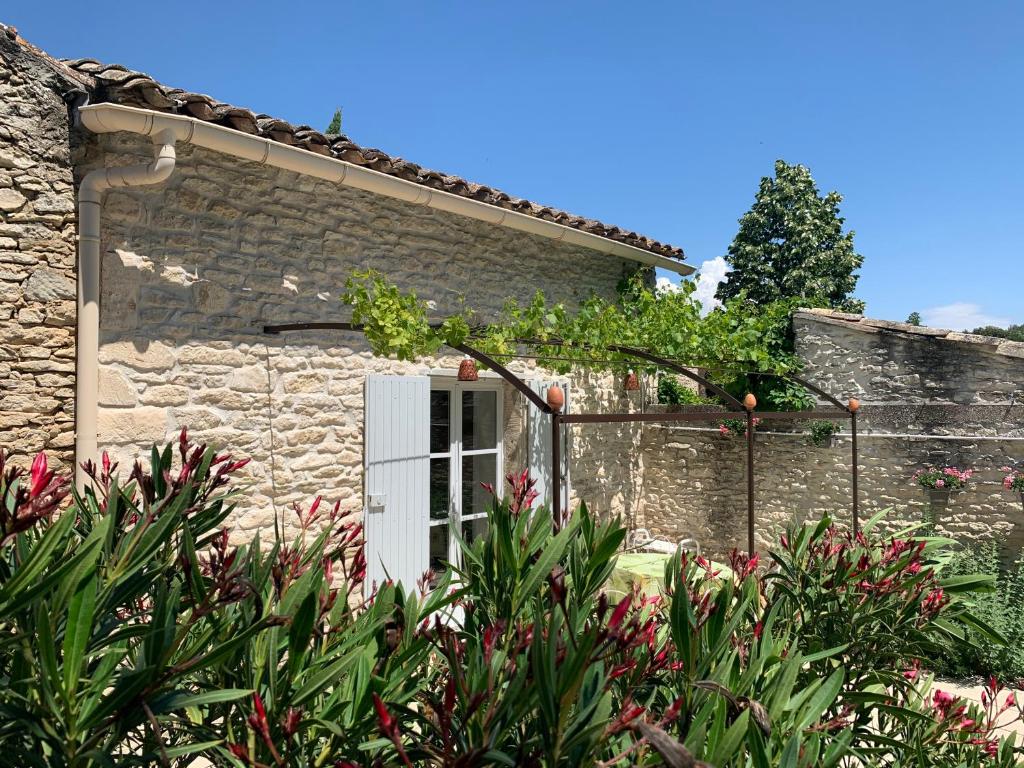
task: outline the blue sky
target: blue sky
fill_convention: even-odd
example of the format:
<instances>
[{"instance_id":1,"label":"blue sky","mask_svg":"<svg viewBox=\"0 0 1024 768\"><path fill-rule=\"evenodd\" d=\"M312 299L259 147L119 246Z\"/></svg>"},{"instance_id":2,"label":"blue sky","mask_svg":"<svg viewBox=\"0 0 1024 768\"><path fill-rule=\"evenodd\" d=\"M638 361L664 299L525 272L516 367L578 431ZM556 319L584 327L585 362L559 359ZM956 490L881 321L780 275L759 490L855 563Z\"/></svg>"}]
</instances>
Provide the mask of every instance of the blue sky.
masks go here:
<instances>
[{"instance_id":1,"label":"blue sky","mask_svg":"<svg viewBox=\"0 0 1024 768\"><path fill-rule=\"evenodd\" d=\"M613 223L683 246L696 266L723 255L759 183L778 157L808 165L822 188L844 194L843 212L866 261L858 289L871 315L900 320L915 309L937 324L960 327L987 322L1024 322L1022 224L1024 215L1024 4L1011 2L709 3L516 2L348 2L288 4L258 0L177 5L136 3L129 10L100 14L94 4L8 2L0 16L28 39L56 56L87 56L140 69L165 82L290 120L325 127L336 105L344 109L344 129L355 141L551 205Z\"/></svg>"}]
</instances>

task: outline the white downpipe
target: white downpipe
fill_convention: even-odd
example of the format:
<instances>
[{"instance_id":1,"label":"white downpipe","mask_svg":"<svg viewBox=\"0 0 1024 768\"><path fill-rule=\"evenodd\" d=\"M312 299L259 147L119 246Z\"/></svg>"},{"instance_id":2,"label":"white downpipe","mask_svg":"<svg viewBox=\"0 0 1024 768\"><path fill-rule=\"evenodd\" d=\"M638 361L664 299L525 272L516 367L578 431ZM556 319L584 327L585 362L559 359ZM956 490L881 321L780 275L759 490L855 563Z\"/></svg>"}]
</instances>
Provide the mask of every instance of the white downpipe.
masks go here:
<instances>
[{"instance_id":1,"label":"white downpipe","mask_svg":"<svg viewBox=\"0 0 1024 768\"><path fill-rule=\"evenodd\" d=\"M100 271L101 260L100 241L101 201L105 191L112 188L155 184L165 181L173 172L176 160L174 132L164 130L154 134L155 156L151 163L122 167L101 168L87 173L79 188L79 225L76 363L75 442L76 485L81 491L87 479L81 465L84 460L98 458L97 432Z\"/></svg>"}]
</instances>

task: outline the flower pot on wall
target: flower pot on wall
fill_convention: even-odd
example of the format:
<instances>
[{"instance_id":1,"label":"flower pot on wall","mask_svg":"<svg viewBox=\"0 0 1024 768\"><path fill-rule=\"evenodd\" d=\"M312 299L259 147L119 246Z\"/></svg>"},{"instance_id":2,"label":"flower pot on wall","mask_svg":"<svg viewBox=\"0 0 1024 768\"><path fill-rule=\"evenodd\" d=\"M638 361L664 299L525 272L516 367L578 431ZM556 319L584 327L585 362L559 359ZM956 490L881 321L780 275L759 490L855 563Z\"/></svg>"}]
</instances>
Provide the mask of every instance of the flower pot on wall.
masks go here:
<instances>
[{"instance_id":1,"label":"flower pot on wall","mask_svg":"<svg viewBox=\"0 0 1024 768\"><path fill-rule=\"evenodd\" d=\"M927 490L929 502L924 518L927 533L934 533L936 525L939 520L947 509L953 492L951 489L943 489L933 488Z\"/></svg>"}]
</instances>

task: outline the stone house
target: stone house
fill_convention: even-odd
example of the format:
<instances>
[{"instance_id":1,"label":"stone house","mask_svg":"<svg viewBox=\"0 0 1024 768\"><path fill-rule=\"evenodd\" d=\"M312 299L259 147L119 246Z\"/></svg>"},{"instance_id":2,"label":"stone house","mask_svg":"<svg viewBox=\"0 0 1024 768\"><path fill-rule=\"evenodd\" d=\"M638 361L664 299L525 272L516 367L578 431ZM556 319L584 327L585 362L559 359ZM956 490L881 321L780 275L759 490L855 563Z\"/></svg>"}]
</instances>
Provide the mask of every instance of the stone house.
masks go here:
<instances>
[{"instance_id":1,"label":"stone house","mask_svg":"<svg viewBox=\"0 0 1024 768\"><path fill-rule=\"evenodd\" d=\"M264 324L347 319L337 297L352 269L374 267L446 311L463 296L484 315L497 312L508 295L526 301L536 289L570 304L594 293L610 296L623 276L653 266L689 274L681 249L439 173L353 142L160 84L139 72L90 60L58 61L0 27L0 444L24 458L43 448L68 466L103 449L124 465L187 427L194 438L252 459L235 527L242 534L293 520L289 507L322 494L365 518L371 566L410 578L453 551L455 529L471 536L482 524L482 481L499 483L504 472L529 467L545 488L550 455L539 416L516 391L486 372L473 384L456 380L460 357L451 353L414 365L373 358L359 334L317 331L268 337ZM979 468L979 482L939 515L940 528L962 539L996 537L1017 549L1024 541L1022 502L999 488L998 466L1024 461L1024 345L834 313L804 310L795 316L796 345L810 376L835 395L861 399L861 505L865 514L894 505L894 522L919 519L924 496L907 481L914 469L930 462ZM707 427L620 422L567 429L566 495L667 539L695 538L712 554L745 544L744 446ZM850 498L850 440L842 434L833 446L811 448L800 428L759 430L756 469L757 543L764 547L793 516L846 513ZM581 371L563 381L572 411L657 409L651 380L638 392L625 391L622 381ZM553 378L524 363L509 365L541 391Z\"/></svg>"},{"instance_id":2,"label":"stone house","mask_svg":"<svg viewBox=\"0 0 1024 768\"><path fill-rule=\"evenodd\" d=\"M234 524L243 532L290 520L289 507L323 493L355 511L366 507L369 562L411 578L454 549L452 530L471 535L481 526L483 481L498 484L507 469L547 466L523 397L488 374L472 385L455 379L460 357L449 355L414 365L373 358L360 336L331 330L267 337L263 324L346 319L337 297L353 269L373 267L445 311L464 295L484 317L499 310L507 296L526 301L537 289L570 304L594 293L611 296L624 275L653 266L688 274L681 250L637 234L507 195L314 130L161 84L140 72L91 60L57 61L4 28L0 32L0 240L2 443L23 455L45 448L69 465L107 450L124 465L187 427L194 439L249 457L246 500ZM635 502L637 431L627 426L592 431L580 440L573 492L618 512ZM567 382L571 400L629 408L628 395L607 378ZM547 386L543 375L533 374L536 388Z\"/></svg>"}]
</instances>

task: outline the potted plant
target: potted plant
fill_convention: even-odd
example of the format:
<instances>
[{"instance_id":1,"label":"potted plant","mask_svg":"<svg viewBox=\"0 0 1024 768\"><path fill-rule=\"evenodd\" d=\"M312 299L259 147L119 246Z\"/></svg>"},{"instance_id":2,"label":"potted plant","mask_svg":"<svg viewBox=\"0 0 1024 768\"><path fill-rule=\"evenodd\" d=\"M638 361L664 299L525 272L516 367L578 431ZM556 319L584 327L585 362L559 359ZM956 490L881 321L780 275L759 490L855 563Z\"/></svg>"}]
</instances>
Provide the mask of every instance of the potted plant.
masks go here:
<instances>
[{"instance_id":1,"label":"potted plant","mask_svg":"<svg viewBox=\"0 0 1024 768\"><path fill-rule=\"evenodd\" d=\"M1005 466L1000 469L1005 475L1003 481L1003 485L1005 489L1019 493L1022 506L1024 506L1024 471L1007 466Z\"/></svg>"},{"instance_id":2,"label":"potted plant","mask_svg":"<svg viewBox=\"0 0 1024 768\"><path fill-rule=\"evenodd\" d=\"M913 476L914 482L928 493L930 506L930 523L934 523L939 510L946 507L953 492L962 490L968 485L973 474L973 470L948 466L943 468L929 467L917 470Z\"/></svg>"},{"instance_id":3,"label":"potted plant","mask_svg":"<svg viewBox=\"0 0 1024 768\"><path fill-rule=\"evenodd\" d=\"M747 427L747 422L745 419L737 418L735 419L726 419L721 422L719 428L719 433L725 437L731 437L735 436L742 437L746 437ZM754 417L753 424L755 431L761 420L761 419Z\"/></svg>"},{"instance_id":4,"label":"potted plant","mask_svg":"<svg viewBox=\"0 0 1024 768\"><path fill-rule=\"evenodd\" d=\"M808 433L810 440L814 445L819 446L829 445L830 447L834 447L836 443L835 435L839 433L842 428L839 423L829 420L815 420L810 423Z\"/></svg>"}]
</instances>

